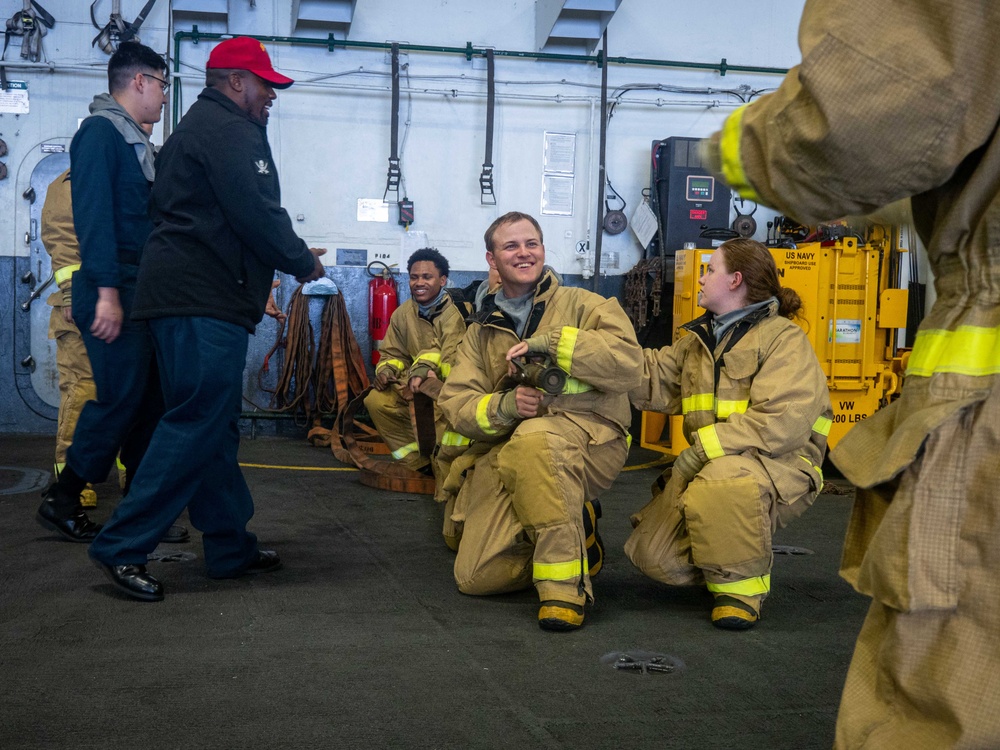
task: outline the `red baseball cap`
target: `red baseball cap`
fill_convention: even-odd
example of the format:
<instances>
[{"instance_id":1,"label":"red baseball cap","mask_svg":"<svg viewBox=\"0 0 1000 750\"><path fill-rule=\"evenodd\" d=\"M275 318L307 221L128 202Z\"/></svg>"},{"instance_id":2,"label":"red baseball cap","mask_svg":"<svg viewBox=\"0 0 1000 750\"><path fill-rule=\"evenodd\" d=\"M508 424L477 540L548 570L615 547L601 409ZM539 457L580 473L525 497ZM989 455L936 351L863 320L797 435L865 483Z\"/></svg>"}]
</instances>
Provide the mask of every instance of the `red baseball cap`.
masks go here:
<instances>
[{"instance_id":1,"label":"red baseball cap","mask_svg":"<svg viewBox=\"0 0 1000 750\"><path fill-rule=\"evenodd\" d=\"M257 40L249 37L235 37L221 42L212 49L206 68L246 70L253 73L276 88L285 89L294 83L293 79L284 76L274 70L264 44Z\"/></svg>"}]
</instances>

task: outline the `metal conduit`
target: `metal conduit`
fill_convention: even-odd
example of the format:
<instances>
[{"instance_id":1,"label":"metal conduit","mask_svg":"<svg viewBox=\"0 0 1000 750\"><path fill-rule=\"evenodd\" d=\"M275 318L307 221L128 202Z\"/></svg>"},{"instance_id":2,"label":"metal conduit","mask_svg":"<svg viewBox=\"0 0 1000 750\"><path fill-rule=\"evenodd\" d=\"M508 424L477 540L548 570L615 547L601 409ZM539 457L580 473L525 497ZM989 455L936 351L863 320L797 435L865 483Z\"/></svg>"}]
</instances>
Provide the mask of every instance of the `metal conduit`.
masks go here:
<instances>
[{"instance_id":1,"label":"metal conduit","mask_svg":"<svg viewBox=\"0 0 1000 750\"><path fill-rule=\"evenodd\" d=\"M605 57L602 51L595 55L582 55L504 50L493 49L493 56L520 58L547 61L569 61L594 63L603 68L605 62L620 65L636 65L718 71L722 77L730 71L784 75L788 69L768 67L729 64L725 57L718 63L709 63L622 57ZM263 42L271 42L305 46L324 46L332 53L338 47L346 49L351 48L389 50L393 45L388 42L372 42L335 39L332 33L325 38L246 35ZM469 42L463 47L405 44L398 44L401 51L425 52L443 54L461 54L469 61L475 56L484 56L487 48L474 46ZM189 39L196 44L203 40L216 40L235 36L230 34L200 32L195 24L190 31L177 31L174 35L174 73L180 73L180 45L183 40ZM176 127L180 102L179 87L174 87L171 123Z\"/></svg>"}]
</instances>

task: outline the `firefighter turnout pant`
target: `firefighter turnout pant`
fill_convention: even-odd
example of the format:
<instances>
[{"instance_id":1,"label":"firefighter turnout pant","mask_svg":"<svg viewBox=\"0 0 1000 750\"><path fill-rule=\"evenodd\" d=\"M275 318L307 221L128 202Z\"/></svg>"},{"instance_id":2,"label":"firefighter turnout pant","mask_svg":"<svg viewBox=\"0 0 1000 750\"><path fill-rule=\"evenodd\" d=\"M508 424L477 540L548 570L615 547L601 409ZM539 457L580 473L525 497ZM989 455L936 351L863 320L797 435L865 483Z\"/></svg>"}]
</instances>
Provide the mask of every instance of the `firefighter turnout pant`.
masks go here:
<instances>
[{"instance_id":1,"label":"firefighter turnout pant","mask_svg":"<svg viewBox=\"0 0 1000 750\"><path fill-rule=\"evenodd\" d=\"M626 461L628 449L624 434L608 439L610 432L605 426L601 431L604 441L600 443L576 421L562 414L528 419L519 424L507 442L495 446L475 461L459 491L453 518L465 524L454 568L457 586L464 594L487 595L525 589L534 582L540 601L557 600L581 605L594 598L588 571L582 506L610 486Z\"/></svg>"},{"instance_id":2,"label":"firefighter turnout pant","mask_svg":"<svg viewBox=\"0 0 1000 750\"><path fill-rule=\"evenodd\" d=\"M64 319L62 307L52 307L48 336L56 341L56 362L58 371L60 399L57 422L55 462L61 468L65 463L67 450L72 441L78 419L85 403L96 398L96 388L87 352L81 335L75 324Z\"/></svg>"},{"instance_id":3,"label":"firefighter turnout pant","mask_svg":"<svg viewBox=\"0 0 1000 750\"><path fill-rule=\"evenodd\" d=\"M713 594L732 594L750 597L766 596L770 588L770 572L773 560L771 538L781 516L782 522L792 506L780 507L773 484L760 462L748 455L728 455L709 461L689 485L679 473L667 470L653 486L653 499L632 518L634 529L625 546L626 555L640 571L650 578L671 585L699 585L704 583Z\"/></svg>"},{"instance_id":4,"label":"firefighter turnout pant","mask_svg":"<svg viewBox=\"0 0 1000 750\"><path fill-rule=\"evenodd\" d=\"M403 465L414 471L418 471L429 464L429 458L420 454L416 436L411 418L409 405L396 386L389 386L384 392L372 389L364 399L364 403L378 432L389 448L393 457Z\"/></svg>"}]
</instances>

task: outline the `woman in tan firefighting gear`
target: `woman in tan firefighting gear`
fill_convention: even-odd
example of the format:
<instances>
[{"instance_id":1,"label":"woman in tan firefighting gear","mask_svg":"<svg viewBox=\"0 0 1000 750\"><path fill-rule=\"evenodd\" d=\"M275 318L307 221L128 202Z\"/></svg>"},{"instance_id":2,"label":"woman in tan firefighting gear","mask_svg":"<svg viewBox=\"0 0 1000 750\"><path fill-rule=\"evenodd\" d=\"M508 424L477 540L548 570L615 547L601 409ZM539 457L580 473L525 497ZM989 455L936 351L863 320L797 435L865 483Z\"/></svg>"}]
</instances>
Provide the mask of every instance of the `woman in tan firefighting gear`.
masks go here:
<instances>
[{"instance_id":1,"label":"woman in tan firefighting gear","mask_svg":"<svg viewBox=\"0 0 1000 750\"><path fill-rule=\"evenodd\" d=\"M654 499L632 518L635 528L624 549L634 564L647 576L671 585L706 585L715 597L711 621L720 628L743 630L759 621L761 603L770 590L771 534L810 506L823 486L821 467L833 414L825 377L805 332L791 320L802 306L797 293L779 285L776 267L768 249L756 241L741 238L728 241L715 250L700 282L699 305L708 312L680 328L687 332L674 345L657 350L644 350L645 368L643 385L629 394L636 409L683 414L683 434L689 445L653 486Z\"/></svg>"},{"instance_id":2,"label":"woman in tan firefighting gear","mask_svg":"<svg viewBox=\"0 0 1000 750\"><path fill-rule=\"evenodd\" d=\"M858 490L841 562L841 575L873 601L855 647L837 720L837 748L1000 748L1000 668L1000 346L1000 91L995 80L1000 63L1000 4L984 0L882 0L870 3L810 0L804 8L799 34L803 63L790 71L777 90L732 113L706 153L730 185L804 223L869 212L910 196L915 227L927 250L937 297L916 335L900 397L847 432L830 457Z\"/></svg>"}]
</instances>

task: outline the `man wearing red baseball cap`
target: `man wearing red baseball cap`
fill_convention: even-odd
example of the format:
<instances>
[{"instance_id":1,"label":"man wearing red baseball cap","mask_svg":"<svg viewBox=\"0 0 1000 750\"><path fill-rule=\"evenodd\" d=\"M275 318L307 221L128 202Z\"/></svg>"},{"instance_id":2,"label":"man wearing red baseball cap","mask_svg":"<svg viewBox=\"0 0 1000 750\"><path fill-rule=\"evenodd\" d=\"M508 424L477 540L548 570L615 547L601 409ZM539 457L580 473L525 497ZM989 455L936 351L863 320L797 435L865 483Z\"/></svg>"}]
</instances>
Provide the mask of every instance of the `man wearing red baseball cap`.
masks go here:
<instances>
[{"instance_id":1,"label":"man wearing red baseball cap","mask_svg":"<svg viewBox=\"0 0 1000 750\"><path fill-rule=\"evenodd\" d=\"M245 70L253 73L277 89L284 89L290 87L294 81L274 70L265 47L260 41L247 37L237 37L221 42L212 50L206 67L210 69L222 69Z\"/></svg>"},{"instance_id":2,"label":"man wearing red baseball cap","mask_svg":"<svg viewBox=\"0 0 1000 750\"><path fill-rule=\"evenodd\" d=\"M282 564L276 552L259 548L256 536L245 528L253 514L253 501L237 462L243 375L249 336L263 316L276 269L307 282L324 275L320 249L310 249L295 233L288 213L280 206L280 187L266 133L269 110L277 89L287 88L293 81L275 71L262 43L246 37L224 40L211 51L206 70L206 86L156 157L157 173L149 203L154 227L143 252L133 310L133 319L148 320L158 359L166 409L129 492L89 549L91 554L121 591L138 600L155 601L163 598L163 585L146 571L145 562L161 536L187 506L192 524L202 532L206 571L211 578L228 578L277 570Z\"/></svg>"}]
</instances>

